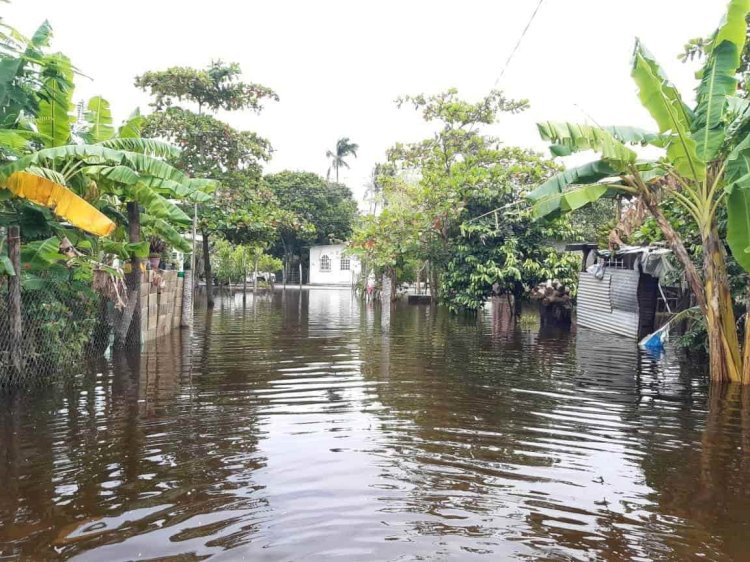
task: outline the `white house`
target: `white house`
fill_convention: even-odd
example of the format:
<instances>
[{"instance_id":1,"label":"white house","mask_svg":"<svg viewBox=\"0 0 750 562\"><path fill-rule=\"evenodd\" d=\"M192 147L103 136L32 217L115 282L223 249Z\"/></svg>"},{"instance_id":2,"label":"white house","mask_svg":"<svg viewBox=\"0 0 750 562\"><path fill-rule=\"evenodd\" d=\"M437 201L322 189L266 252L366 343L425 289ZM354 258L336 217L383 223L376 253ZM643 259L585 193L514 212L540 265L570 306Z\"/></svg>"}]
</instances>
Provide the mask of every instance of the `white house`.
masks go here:
<instances>
[{"instance_id":1,"label":"white house","mask_svg":"<svg viewBox=\"0 0 750 562\"><path fill-rule=\"evenodd\" d=\"M349 286L353 284L359 276L361 265L357 257L345 253L346 246L343 244L329 245L311 246L310 251L310 258L309 285L344 285Z\"/></svg>"}]
</instances>

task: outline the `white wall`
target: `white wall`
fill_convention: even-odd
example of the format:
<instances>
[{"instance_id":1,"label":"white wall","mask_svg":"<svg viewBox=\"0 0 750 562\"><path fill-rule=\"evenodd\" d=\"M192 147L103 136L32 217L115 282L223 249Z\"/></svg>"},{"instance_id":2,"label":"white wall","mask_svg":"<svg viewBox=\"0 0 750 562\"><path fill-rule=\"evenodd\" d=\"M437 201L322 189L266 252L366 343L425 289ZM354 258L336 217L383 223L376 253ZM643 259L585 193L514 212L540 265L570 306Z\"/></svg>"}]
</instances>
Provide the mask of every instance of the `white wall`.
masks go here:
<instances>
[{"instance_id":1,"label":"white wall","mask_svg":"<svg viewBox=\"0 0 750 562\"><path fill-rule=\"evenodd\" d=\"M360 264L356 256L344 255L345 245L340 244L336 245L314 246L310 248L310 266L309 283L312 285L350 285L358 278L360 271ZM321 270L324 255L330 260L330 271L324 271ZM341 267L342 258L349 259L350 265L349 270L342 270Z\"/></svg>"}]
</instances>

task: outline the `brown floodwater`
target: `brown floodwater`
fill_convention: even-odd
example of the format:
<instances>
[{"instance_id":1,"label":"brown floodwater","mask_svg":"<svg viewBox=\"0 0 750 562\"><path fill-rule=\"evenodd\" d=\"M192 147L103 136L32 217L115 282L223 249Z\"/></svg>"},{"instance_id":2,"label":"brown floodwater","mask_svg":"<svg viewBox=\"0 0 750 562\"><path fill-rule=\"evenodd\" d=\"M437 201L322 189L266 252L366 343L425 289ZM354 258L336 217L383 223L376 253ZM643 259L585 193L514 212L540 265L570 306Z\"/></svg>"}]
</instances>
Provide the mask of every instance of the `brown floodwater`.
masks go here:
<instances>
[{"instance_id":1,"label":"brown floodwater","mask_svg":"<svg viewBox=\"0 0 750 562\"><path fill-rule=\"evenodd\" d=\"M388 333L381 331L380 309L353 299L349 291L297 290L241 300L224 298L212 312L199 309L194 333L178 332L147 346L143 354L103 361L72 381L0 398L0 560L306 560L750 560L750 395L735 388L709 391L700 369L669 354L659 359L638 351L632 342L596 333L545 331L527 318L515 327L503 306L491 306L476 318L457 317L428 307L400 305L393 310Z\"/></svg>"}]
</instances>

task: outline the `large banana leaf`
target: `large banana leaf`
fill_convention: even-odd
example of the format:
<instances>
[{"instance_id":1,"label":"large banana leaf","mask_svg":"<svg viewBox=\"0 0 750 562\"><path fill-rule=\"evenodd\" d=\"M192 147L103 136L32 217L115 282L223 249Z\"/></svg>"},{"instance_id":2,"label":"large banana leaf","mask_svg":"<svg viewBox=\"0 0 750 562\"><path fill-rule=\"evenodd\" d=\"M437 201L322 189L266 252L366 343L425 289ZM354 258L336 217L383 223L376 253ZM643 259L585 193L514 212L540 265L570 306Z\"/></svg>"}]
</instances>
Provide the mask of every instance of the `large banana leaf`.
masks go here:
<instances>
[{"instance_id":1,"label":"large banana leaf","mask_svg":"<svg viewBox=\"0 0 750 562\"><path fill-rule=\"evenodd\" d=\"M724 177L726 190L731 193L735 187L743 188L750 187L750 181L747 180L750 178L750 135L748 135L730 152L726 159Z\"/></svg>"},{"instance_id":2,"label":"large banana leaf","mask_svg":"<svg viewBox=\"0 0 750 562\"><path fill-rule=\"evenodd\" d=\"M148 154L152 156L164 158L177 158L181 152L179 148L167 142L155 139L146 139L138 137L116 137L99 143L103 146L118 150L123 150L136 153Z\"/></svg>"},{"instance_id":3,"label":"large banana leaf","mask_svg":"<svg viewBox=\"0 0 750 562\"><path fill-rule=\"evenodd\" d=\"M28 42L25 52L16 57L5 56L0 58L0 108L6 108L10 103L12 95L17 89L18 79L24 71L26 65L40 62L42 56L40 50L48 45L52 34L52 30L49 22L45 21L35 32Z\"/></svg>"},{"instance_id":4,"label":"large banana leaf","mask_svg":"<svg viewBox=\"0 0 750 562\"><path fill-rule=\"evenodd\" d=\"M59 261L67 259L60 253L59 248L60 241L58 237L54 236L45 240L32 242L23 245L21 252L22 262L33 270L43 270L47 267Z\"/></svg>"},{"instance_id":5,"label":"large banana leaf","mask_svg":"<svg viewBox=\"0 0 750 562\"><path fill-rule=\"evenodd\" d=\"M186 182L182 183L151 177L142 177L143 183L154 189L159 193L174 198L199 203L209 202L212 198L209 193L214 191L218 182L212 180L196 178L191 178Z\"/></svg>"},{"instance_id":6,"label":"large banana leaf","mask_svg":"<svg viewBox=\"0 0 750 562\"><path fill-rule=\"evenodd\" d=\"M10 152L17 152L23 150L29 142L31 135L29 131L18 130L14 129L0 129L0 150L6 150Z\"/></svg>"},{"instance_id":7,"label":"large banana leaf","mask_svg":"<svg viewBox=\"0 0 750 562\"><path fill-rule=\"evenodd\" d=\"M102 239L100 247L103 252L110 254L114 254L126 260L134 256L144 258L148 256L149 252L149 242L147 241L137 243L119 242L107 239Z\"/></svg>"},{"instance_id":8,"label":"large banana leaf","mask_svg":"<svg viewBox=\"0 0 750 562\"><path fill-rule=\"evenodd\" d=\"M727 232L727 242L735 259L745 271L750 272L750 187L741 188L737 187L728 195L727 206L728 213Z\"/></svg>"},{"instance_id":9,"label":"large banana leaf","mask_svg":"<svg viewBox=\"0 0 750 562\"><path fill-rule=\"evenodd\" d=\"M4 185L16 196L39 204L52 209L55 214L81 229L99 236L107 236L114 230L115 224L106 216L66 187L42 177L25 172L15 172L7 179Z\"/></svg>"},{"instance_id":10,"label":"large banana leaf","mask_svg":"<svg viewBox=\"0 0 750 562\"><path fill-rule=\"evenodd\" d=\"M193 249L191 243L187 240L174 228L167 221L145 214L141 216L142 224L157 234L161 238L169 243L173 247L183 252L189 252Z\"/></svg>"},{"instance_id":11,"label":"large banana leaf","mask_svg":"<svg viewBox=\"0 0 750 562\"><path fill-rule=\"evenodd\" d=\"M741 56L746 40L746 19L750 9L750 0L731 0L725 18L708 48L706 62L700 74L701 82L697 91L697 103L693 128L693 136L697 143L698 155L707 162L715 158L723 143L727 132L725 125L725 109L730 107L728 97L735 93L737 87L736 72L741 63Z\"/></svg>"},{"instance_id":12,"label":"large banana leaf","mask_svg":"<svg viewBox=\"0 0 750 562\"><path fill-rule=\"evenodd\" d=\"M597 182L605 178L616 175L618 172L606 162L600 160L591 162L584 165L568 169L553 176L531 192L527 196L531 201L536 201L546 196L563 192L567 186L574 184L589 184Z\"/></svg>"},{"instance_id":13,"label":"large banana leaf","mask_svg":"<svg viewBox=\"0 0 750 562\"><path fill-rule=\"evenodd\" d=\"M750 0L730 0L726 13L708 49L710 55L711 50L722 44L723 42L728 41L738 46L736 57L734 64L735 68L739 67L741 60L741 55L746 39L747 28L746 19L750 11Z\"/></svg>"},{"instance_id":14,"label":"large banana leaf","mask_svg":"<svg viewBox=\"0 0 750 562\"><path fill-rule=\"evenodd\" d=\"M109 102L102 97L96 96L89 100L85 114L85 119L88 125L88 129L83 136L87 143L98 143L111 139L114 133L114 128L112 124L112 116Z\"/></svg>"},{"instance_id":15,"label":"large banana leaf","mask_svg":"<svg viewBox=\"0 0 750 562\"><path fill-rule=\"evenodd\" d=\"M102 145L85 145L69 145L43 149L4 165L0 167L0 179L7 177L14 172L23 170L32 165L37 165L53 168L55 163L63 165L71 161L78 160L93 164L125 165L142 174L182 182L189 180L186 175L162 160L143 154L109 148Z\"/></svg>"},{"instance_id":16,"label":"large banana leaf","mask_svg":"<svg viewBox=\"0 0 750 562\"><path fill-rule=\"evenodd\" d=\"M606 196L613 197L622 192L617 185L611 185L595 183L595 184L581 186L561 193L552 193L536 200L532 206L532 213L535 218L549 217L554 216L560 213L566 213L574 211L590 204Z\"/></svg>"},{"instance_id":17,"label":"large banana leaf","mask_svg":"<svg viewBox=\"0 0 750 562\"><path fill-rule=\"evenodd\" d=\"M130 196L136 201L143 205L147 213L157 219L163 219L175 224L182 224L187 225L191 224L192 220L187 214L178 207L149 187L142 183L138 183L128 188Z\"/></svg>"},{"instance_id":18,"label":"large banana leaf","mask_svg":"<svg viewBox=\"0 0 750 562\"><path fill-rule=\"evenodd\" d=\"M695 141L691 135L692 115L684 103L678 91L666 78L662 70L653 58L640 43L636 41L633 58L632 76L638 87L640 100L655 120L661 133L669 132L673 137L667 145L667 157L681 175L696 180L704 180L706 173L705 162L699 158Z\"/></svg>"},{"instance_id":19,"label":"large banana leaf","mask_svg":"<svg viewBox=\"0 0 750 562\"><path fill-rule=\"evenodd\" d=\"M95 177L100 176L112 181L130 186L140 183L154 190L157 194L176 199L186 200L199 203L210 201L212 197L207 193L212 191L217 182L211 180L190 178L183 182L177 182L173 180L158 178L146 175L140 175L127 166L88 166L82 170L87 175Z\"/></svg>"},{"instance_id":20,"label":"large banana leaf","mask_svg":"<svg viewBox=\"0 0 750 562\"><path fill-rule=\"evenodd\" d=\"M72 85L73 81L73 70L69 59L63 55L56 55L48 59L48 65L54 65L57 70L55 75L44 80L44 88L46 93L39 105L39 110L36 120L37 128L45 147L55 147L65 145L70 141L73 118L70 113L73 91Z\"/></svg>"},{"instance_id":21,"label":"large banana leaf","mask_svg":"<svg viewBox=\"0 0 750 562\"><path fill-rule=\"evenodd\" d=\"M734 65L738 46L726 41L713 49L705 67L701 82L698 88L697 103L693 125L693 137L696 142L697 155L704 161L708 162L715 158L723 144L726 132L724 121L724 114L727 103L727 97L733 94L737 89L736 69Z\"/></svg>"},{"instance_id":22,"label":"large banana leaf","mask_svg":"<svg viewBox=\"0 0 750 562\"><path fill-rule=\"evenodd\" d=\"M118 138L139 138L145 121L145 117L141 115L139 110L137 107L119 129L117 135Z\"/></svg>"},{"instance_id":23,"label":"large banana leaf","mask_svg":"<svg viewBox=\"0 0 750 562\"><path fill-rule=\"evenodd\" d=\"M624 170L628 165L634 163L636 159L636 153L614 137L610 132L602 128L583 124L548 122L537 123L538 129L542 138L560 146L564 146L572 152L587 150L593 150L601 154L602 160L619 172Z\"/></svg>"}]
</instances>

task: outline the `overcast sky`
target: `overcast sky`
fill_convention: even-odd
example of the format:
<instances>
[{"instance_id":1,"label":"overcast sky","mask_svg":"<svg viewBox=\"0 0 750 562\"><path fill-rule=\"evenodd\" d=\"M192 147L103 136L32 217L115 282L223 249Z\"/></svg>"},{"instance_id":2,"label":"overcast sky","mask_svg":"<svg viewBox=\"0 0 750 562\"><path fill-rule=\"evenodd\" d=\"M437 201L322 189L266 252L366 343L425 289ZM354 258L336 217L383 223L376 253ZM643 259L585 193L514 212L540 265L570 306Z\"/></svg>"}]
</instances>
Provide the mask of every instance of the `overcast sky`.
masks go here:
<instances>
[{"instance_id":1,"label":"overcast sky","mask_svg":"<svg viewBox=\"0 0 750 562\"><path fill-rule=\"evenodd\" d=\"M360 198L374 162L383 161L385 149L397 141L416 141L430 133L412 109L397 109L392 101L401 94L435 93L454 86L467 98L478 99L491 88L539 0L381 0L375 1L255 0L130 0L124 3L101 0L16 0L0 7L4 20L29 35L46 17L55 29L53 48L65 52L88 78L79 78L75 100L101 95L111 101L116 118L123 118L137 106L148 111L148 98L133 86L133 77L144 71L178 65L202 67L215 59L240 63L245 79L272 87L280 95L279 103L269 103L260 116L250 112L221 116L237 127L254 130L270 139L276 151L267 171L288 169L309 170L325 175L327 168L325 153L339 137L347 136L360 145L359 156L341 176ZM689 38L708 34L716 27L727 3L723 0L545 0L498 86L512 96L529 99L532 109L520 115L503 117L493 131L508 143L543 150L534 125L539 120L594 120L600 124L630 124L650 127L650 118L639 105L628 71L634 36L639 36L679 87L692 91L694 67L680 63L675 57Z\"/></svg>"}]
</instances>

